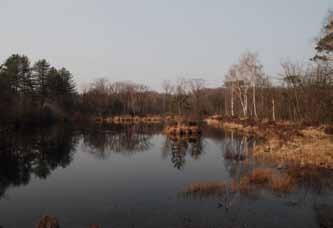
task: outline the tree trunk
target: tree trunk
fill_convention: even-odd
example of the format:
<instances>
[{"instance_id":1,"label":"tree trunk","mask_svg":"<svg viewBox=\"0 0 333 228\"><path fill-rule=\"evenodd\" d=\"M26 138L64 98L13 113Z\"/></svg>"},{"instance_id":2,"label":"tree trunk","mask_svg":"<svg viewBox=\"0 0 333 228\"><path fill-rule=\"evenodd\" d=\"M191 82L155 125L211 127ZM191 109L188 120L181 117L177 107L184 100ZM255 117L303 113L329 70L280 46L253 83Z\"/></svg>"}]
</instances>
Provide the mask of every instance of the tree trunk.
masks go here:
<instances>
[{"instance_id":1,"label":"tree trunk","mask_svg":"<svg viewBox=\"0 0 333 228\"><path fill-rule=\"evenodd\" d=\"M257 114L256 103L256 87L257 86L253 85L253 107L254 115L256 119L258 118Z\"/></svg>"},{"instance_id":2,"label":"tree trunk","mask_svg":"<svg viewBox=\"0 0 333 228\"><path fill-rule=\"evenodd\" d=\"M225 90L223 96L224 94L224 108L225 116L228 116L228 108L227 99L226 92ZM222 111L221 113L222 109L221 107L221 110L219 114L222 114Z\"/></svg>"},{"instance_id":3,"label":"tree trunk","mask_svg":"<svg viewBox=\"0 0 333 228\"><path fill-rule=\"evenodd\" d=\"M246 91L244 94L244 108L243 106L244 110L244 117L247 117L248 109L248 99Z\"/></svg>"},{"instance_id":4,"label":"tree trunk","mask_svg":"<svg viewBox=\"0 0 333 228\"><path fill-rule=\"evenodd\" d=\"M276 120L275 113L275 102L273 98L272 101L272 120L275 121Z\"/></svg>"},{"instance_id":5,"label":"tree trunk","mask_svg":"<svg viewBox=\"0 0 333 228\"><path fill-rule=\"evenodd\" d=\"M231 91L231 116L234 116L234 89L232 84Z\"/></svg>"}]
</instances>

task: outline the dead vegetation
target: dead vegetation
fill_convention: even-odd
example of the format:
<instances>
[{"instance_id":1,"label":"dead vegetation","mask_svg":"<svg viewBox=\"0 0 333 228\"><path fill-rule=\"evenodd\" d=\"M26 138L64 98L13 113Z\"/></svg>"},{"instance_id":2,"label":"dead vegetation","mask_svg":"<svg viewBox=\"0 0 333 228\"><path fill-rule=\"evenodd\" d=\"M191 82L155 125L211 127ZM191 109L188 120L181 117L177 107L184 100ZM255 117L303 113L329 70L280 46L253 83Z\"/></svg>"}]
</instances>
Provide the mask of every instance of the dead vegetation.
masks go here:
<instances>
[{"instance_id":1,"label":"dead vegetation","mask_svg":"<svg viewBox=\"0 0 333 228\"><path fill-rule=\"evenodd\" d=\"M239 182L232 181L230 182L219 181L203 182L199 182L191 183L189 186L185 187L184 191L182 191L180 195L184 198L191 198L198 199L211 198L218 197L216 198L226 197L230 196L238 192L246 194L247 193L249 193L253 191L253 186L249 185L247 180L243 179Z\"/></svg>"},{"instance_id":2,"label":"dead vegetation","mask_svg":"<svg viewBox=\"0 0 333 228\"><path fill-rule=\"evenodd\" d=\"M138 124L142 123L147 124L158 124L163 122L164 121L163 117L159 116L137 116L123 115L123 116L103 117L96 117L94 120L95 123L100 124Z\"/></svg>"},{"instance_id":3,"label":"dead vegetation","mask_svg":"<svg viewBox=\"0 0 333 228\"><path fill-rule=\"evenodd\" d=\"M103 116L105 117L99 116L93 118L93 122L97 123L98 124L139 124L141 123L146 124L163 123L161 122L170 123L174 123L187 121L186 117L182 115L164 115L166 116L160 115L147 115L143 116L131 115L119 115L114 116Z\"/></svg>"},{"instance_id":4,"label":"dead vegetation","mask_svg":"<svg viewBox=\"0 0 333 228\"><path fill-rule=\"evenodd\" d=\"M58 221L55 217L49 216L44 216L44 218L43 216L37 225L37 228L58 228L60 227Z\"/></svg>"},{"instance_id":5,"label":"dead vegetation","mask_svg":"<svg viewBox=\"0 0 333 228\"><path fill-rule=\"evenodd\" d=\"M37 228L60 228L59 222L58 221L55 217L51 216L43 216L40 220L38 224L37 223ZM92 224L88 227L91 228L100 228L100 226L96 224Z\"/></svg>"},{"instance_id":6,"label":"dead vegetation","mask_svg":"<svg viewBox=\"0 0 333 228\"><path fill-rule=\"evenodd\" d=\"M211 116L207 118L204 120L208 125L216 127L220 127L221 126L221 122L223 119L224 118L220 115L215 115Z\"/></svg>"},{"instance_id":7,"label":"dead vegetation","mask_svg":"<svg viewBox=\"0 0 333 228\"><path fill-rule=\"evenodd\" d=\"M303 135L298 136L294 136L287 140L282 140L278 138L270 138L263 144L256 147L253 153L254 157L260 160L276 164L281 167L308 169L324 169L333 170L333 143L329 136L319 129L306 129L299 132Z\"/></svg>"},{"instance_id":8,"label":"dead vegetation","mask_svg":"<svg viewBox=\"0 0 333 228\"><path fill-rule=\"evenodd\" d=\"M331 132L333 127L326 125L320 125L313 123L308 123L304 122L299 124L282 121L276 122L267 120L257 121L246 119L226 118L219 122L219 127L232 130L235 130L245 134L253 134L260 138L264 139L264 142L256 146L253 151L253 155L256 159L274 164L278 167L294 168L321 169L333 170L333 142ZM211 122L205 120L208 124Z\"/></svg>"},{"instance_id":9,"label":"dead vegetation","mask_svg":"<svg viewBox=\"0 0 333 228\"><path fill-rule=\"evenodd\" d=\"M249 181L250 183L260 185L267 184L272 178L273 173L271 169L265 168L256 168L249 177Z\"/></svg>"},{"instance_id":10,"label":"dead vegetation","mask_svg":"<svg viewBox=\"0 0 333 228\"><path fill-rule=\"evenodd\" d=\"M174 122L165 127L164 132L165 134L170 135L181 135L179 136L185 135L189 136L196 135L200 135L201 133L201 129L198 123L194 121L177 121L179 122Z\"/></svg>"},{"instance_id":11,"label":"dead vegetation","mask_svg":"<svg viewBox=\"0 0 333 228\"><path fill-rule=\"evenodd\" d=\"M281 175L273 175L271 181L270 186L271 184L271 189L275 192L285 193L290 192L295 188L296 183L294 179L290 176L285 174Z\"/></svg>"},{"instance_id":12,"label":"dead vegetation","mask_svg":"<svg viewBox=\"0 0 333 228\"><path fill-rule=\"evenodd\" d=\"M171 135L167 135L168 139L169 139L173 142L175 143L184 142L194 143L198 142L201 139L201 135L179 135L169 134Z\"/></svg>"},{"instance_id":13,"label":"dead vegetation","mask_svg":"<svg viewBox=\"0 0 333 228\"><path fill-rule=\"evenodd\" d=\"M294 178L290 175L278 172L268 168L258 168L253 170L250 174L244 176L238 181L233 180L228 182L222 181L198 182L193 183L187 186L181 194L186 197L198 198L217 197L221 197L227 194L237 193L248 194L256 190L260 189L264 189L269 190L276 193L286 193L290 192L294 190L296 186L296 182Z\"/></svg>"},{"instance_id":14,"label":"dead vegetation","mask_svg":"<svg viewBox=\"0 0 333 228\"><path fill-rule=\"evenodd\" d=\"M274 172L274 170L267 168L258 168L254 170L253 171L249 177L249 183L254 184L257 186L261 186L265 188L270 189L275 192L285 193L287 192L291 192L294 188L296 184L295 179L290 176L287 174L282 173Z\"/></svg>"},{"instance_id":15,"label":"dead vegetation","mask_svg":"<svg viewBox=\"0 0 333 228\"><path fill-rule=\"evenodd\" d=\"M242 177L240 181L227 183L223 182L208 182L196 183L185 190L186 194L204 196L237 191L242 193L254 191L256 189L265 189L277 193L287 193L293 191L299 184L304 185L306 183L312 186L325 187L332 186L332 178L324 178L324 173L328 173L326 176L330 177L333 169L333 140L332 135L328 134L332 127L311 123L305 123L299 124L287 122L275 122L267 120L259 121L255 121L247 119L238 119L232 118L220 120L220 118L213 118L209 121L205 120L209 125L213 120L213 126L217 127L216 121L219 127L229 130L235 130L242 133L254 135L264 140L263 143L256 144L252 154L256 162L268 164L273 168L256 168L250 173ZM218 190L219 186L222 189Z\"/></svg>"},{"instance_id":16,"label":"dead vegetation","mask_svg":"<svg viewBox=\"0 0 333 228\"><path fill-rule=\"evenodd\" d=\"M198 182L190 184L185 190L184 193L187 194L200 195L201 197L210 196L216 196L225 194L225 193L228 189L229 185L221 181L212 182L214 181L210 182Z\"/></svg>"}]
</instances>

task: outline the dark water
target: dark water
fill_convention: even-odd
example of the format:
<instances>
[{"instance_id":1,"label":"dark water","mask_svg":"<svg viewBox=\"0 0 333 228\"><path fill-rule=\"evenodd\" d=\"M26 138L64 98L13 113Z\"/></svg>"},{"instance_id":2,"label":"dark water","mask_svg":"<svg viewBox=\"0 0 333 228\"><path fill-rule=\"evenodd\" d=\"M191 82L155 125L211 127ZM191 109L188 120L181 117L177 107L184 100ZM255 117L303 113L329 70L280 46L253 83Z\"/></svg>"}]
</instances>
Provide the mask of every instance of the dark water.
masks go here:
<instances>
[{"instance_id":1,"label":"dark water","mask_svg":"<svg viewBox=\"0 0 333 228\"><path fill-rule=\"evenodd\" d=\"M62 227L89 227L91 223L99 224L103 227L303 227L320 227L320 223L332 213L333 201L333 193L330 187L315 180L313 182L306 180L298 186L296 190L287 194L278 194L262 189L250 194L235 194L229 199L227 208L217 197L198 198L194 197L185 197L182 193L185 187L193 182L203 181L236 180L245 173L250 172L253 167L241 161L250 154L256 139L207 128L201 138L183 139L168 139L161 132L161 126L111 126L107 128L76 130L65 127L18 132L2 136L0 146L0 224L3 228L24 227L34 227L42 215L52 215L57 217Z\"/></svg>"}]
</instances>

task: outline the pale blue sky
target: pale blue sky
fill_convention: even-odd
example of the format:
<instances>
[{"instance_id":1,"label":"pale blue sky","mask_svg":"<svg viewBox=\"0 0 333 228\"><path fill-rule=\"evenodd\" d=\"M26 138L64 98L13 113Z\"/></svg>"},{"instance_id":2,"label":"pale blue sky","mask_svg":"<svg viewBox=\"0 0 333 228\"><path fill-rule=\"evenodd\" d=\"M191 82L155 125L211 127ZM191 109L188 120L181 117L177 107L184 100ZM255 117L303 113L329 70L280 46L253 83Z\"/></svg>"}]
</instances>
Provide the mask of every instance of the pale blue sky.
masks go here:
<instances>
[{"instance_id":1,"label":"pale blue sky","mask_svg":"<svg viewBox=\"0 0 333 228\"><path fill-rule=\"evenodd\" d=\"M237 61L240 54L247 50L257 51L266 70L271 76L276 76L280 70L280 62L287 58L302 61L309 59L313 53L313 40L317 36L326 13L333 5L333 0L232 0L94 0L0 0L0 61L13 53L27 54L33 61L44 57L56 66L64 66L72 71L79 87L96 78L105 77L111 81L128 80L146 84L155 89L159 89L163 79L175 80L179 77L205 78L210 86L220 85L229 66Z\"/></svg>"}]
</instances>

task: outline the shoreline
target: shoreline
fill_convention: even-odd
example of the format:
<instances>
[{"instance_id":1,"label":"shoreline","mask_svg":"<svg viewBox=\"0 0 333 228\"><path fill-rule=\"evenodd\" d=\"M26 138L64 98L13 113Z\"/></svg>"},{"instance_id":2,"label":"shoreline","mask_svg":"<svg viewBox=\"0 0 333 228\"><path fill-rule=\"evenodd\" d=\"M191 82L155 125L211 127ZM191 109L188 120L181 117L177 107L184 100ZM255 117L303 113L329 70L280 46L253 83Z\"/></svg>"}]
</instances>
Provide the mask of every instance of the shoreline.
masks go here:
<instances>
[{"instance_id":1,"label":"shoreline","mask_svg":"<svg viewBox=\"0 0 333 228\"><path fill-rule=\"evenodd\" d=\"M208 125L219 128L236 131L245 134L254 135L264 140L262 144L256 145L253 151L253 155L256 160L269 163L278 168L286 168L316 170L328 170L333 171L333 127L328 125L311 125L292 123L284 121L276 122L266 120L262 121L257 121L245 119L215 119L209 118L205 120Z\"/></svg>"}]
</instances>

